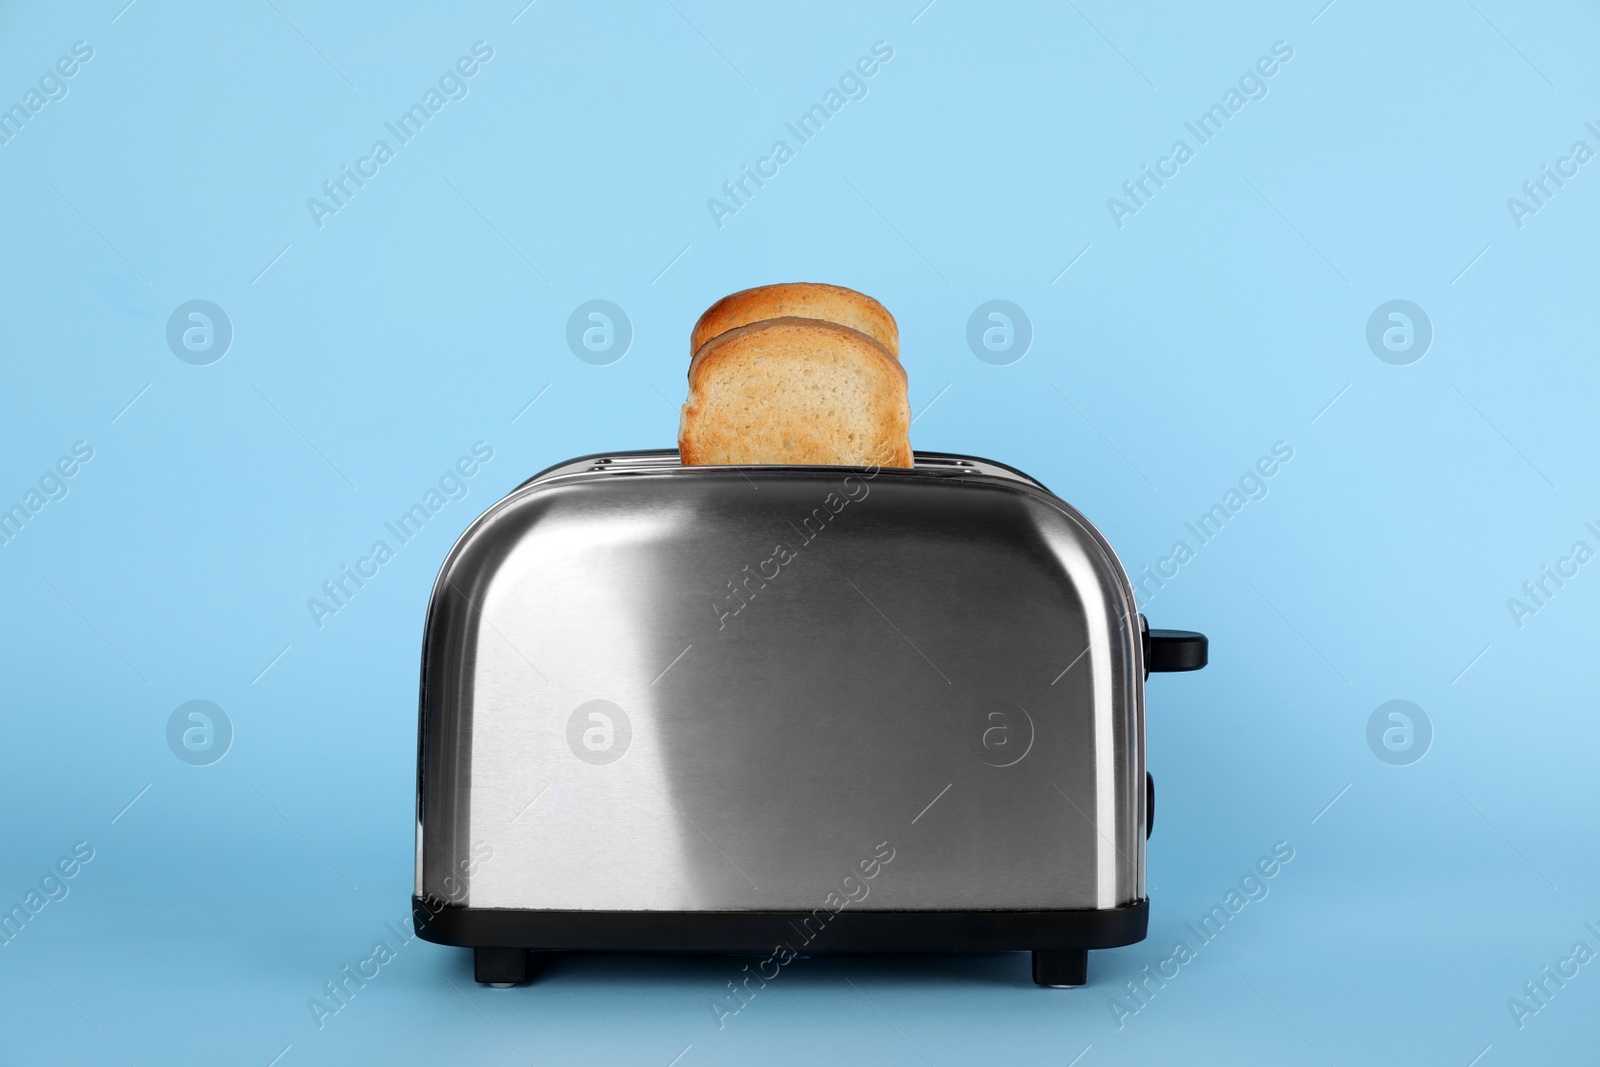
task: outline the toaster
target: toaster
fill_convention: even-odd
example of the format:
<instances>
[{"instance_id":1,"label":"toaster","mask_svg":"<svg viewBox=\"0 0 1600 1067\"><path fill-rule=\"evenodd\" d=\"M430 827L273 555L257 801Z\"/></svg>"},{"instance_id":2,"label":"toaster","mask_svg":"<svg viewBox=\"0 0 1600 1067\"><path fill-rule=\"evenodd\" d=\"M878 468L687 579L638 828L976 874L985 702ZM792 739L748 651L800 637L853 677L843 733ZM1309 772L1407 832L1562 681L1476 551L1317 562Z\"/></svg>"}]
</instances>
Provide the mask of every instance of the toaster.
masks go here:
<instances>
[{"instance_id":1,"label":"toaster","mask_svg":"<svg viewBox=\"0 0 1600 1067\"><path fill-rule=\"evenodd\" d=\"M1079 512L1019 470L985 459L919 451L911 468L683 466L673 449L582 457L530 478L474 521L449 552L431 591L421 668L413 920L419 938L474 950L476 980L499 986L526 981L540 952L698 952L765 955L751 975L764 983L794 959L817 952L1031 951L1034 982L1053 987L1085 984L1088 950L1134 944L1147 934L1146 840L1154 821L1154 789L1145 767L1144 687L1149 672L1198 670L1208 657L1202 633L1148 629L1113 548Z\"/></svg>"}]
</instances>

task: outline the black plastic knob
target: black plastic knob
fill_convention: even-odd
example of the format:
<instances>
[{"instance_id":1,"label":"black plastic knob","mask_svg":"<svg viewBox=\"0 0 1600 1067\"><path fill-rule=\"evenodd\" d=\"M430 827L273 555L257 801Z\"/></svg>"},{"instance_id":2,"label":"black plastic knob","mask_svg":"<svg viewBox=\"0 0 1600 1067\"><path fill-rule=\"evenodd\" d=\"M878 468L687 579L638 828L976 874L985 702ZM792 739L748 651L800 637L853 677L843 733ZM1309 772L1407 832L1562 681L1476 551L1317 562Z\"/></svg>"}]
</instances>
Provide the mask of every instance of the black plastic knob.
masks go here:
<instances>
[{"instance_id":1,"label":"black plastic knob","mask_svg":"<svg viewBox=\"0 0 1600 1067\"><path fill-rule=\"evenodd\" d=\"M1208 639L1204 634L1192 631L1151 629L1146 632L1145 649L1145 665L1147 672L1156 673L1193 671L1204 668L1208 662Z\"/></svg>"}]
</instances>

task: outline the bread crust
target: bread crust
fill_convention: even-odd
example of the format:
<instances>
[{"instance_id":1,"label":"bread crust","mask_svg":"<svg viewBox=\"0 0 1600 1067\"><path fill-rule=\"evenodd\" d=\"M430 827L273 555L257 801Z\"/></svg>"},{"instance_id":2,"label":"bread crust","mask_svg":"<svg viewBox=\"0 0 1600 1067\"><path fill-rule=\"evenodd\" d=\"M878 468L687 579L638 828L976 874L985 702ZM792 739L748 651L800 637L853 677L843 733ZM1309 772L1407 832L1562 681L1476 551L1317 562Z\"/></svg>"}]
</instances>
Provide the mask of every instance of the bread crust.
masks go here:
<instances>
[{"instance_id":1,"label":"bread crust","mask_svg":"<svg viewBox=\"0 0 1600 1067\"><path fill-rule=\"evenodd\" d=\"M680 457L685 465L786 464L910 467L914 463L909 441L910 412L905 369L881 344L859 331L828 321L789 316L734 327L702 346L689 368L689 398L683 408L679 436ZM844 418L816 420L803 417L835 388L846 406L859 408ZM761 383L763 368L771 368L772 380Z\"/></svg>"},{"instance_id":2,"label":"bread crust","mask_svg":"<svg viewBox=\"0 0 1600 1067\"><path fill-rule=\"evenodd\" d=\"M898 328L895 319L881 303L861 293L844 287L819 283L784 283L751 288L722 297L702 314L692 330L690 350L692 357L705 344L732 329L767 319L786 317L810 318L839 324L865 334L877 342L895 359L899 358Z\"/></svg>"}]
</instances>

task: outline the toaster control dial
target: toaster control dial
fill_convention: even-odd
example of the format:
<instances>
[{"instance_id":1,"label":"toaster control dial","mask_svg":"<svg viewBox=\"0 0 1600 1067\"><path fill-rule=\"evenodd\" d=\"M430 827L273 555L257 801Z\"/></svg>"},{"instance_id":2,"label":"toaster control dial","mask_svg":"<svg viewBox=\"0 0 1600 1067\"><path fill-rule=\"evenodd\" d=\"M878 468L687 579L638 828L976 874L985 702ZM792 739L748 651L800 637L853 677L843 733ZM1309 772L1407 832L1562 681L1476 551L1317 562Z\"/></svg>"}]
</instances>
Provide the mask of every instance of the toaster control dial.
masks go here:
<instances>
[{"instance_id":1,"label":"toaster control dial","mask_svg":"<svg viewBox=\"0 0 1600 1067\"><path fill-rule=\"evenodd\" d=\"M1146 780L1146 834L1147 840L1153 833L1153 826L1155 815L1155 790L1153 782L1153 775L1147 771Z\"/></svg>"}]
</instances>

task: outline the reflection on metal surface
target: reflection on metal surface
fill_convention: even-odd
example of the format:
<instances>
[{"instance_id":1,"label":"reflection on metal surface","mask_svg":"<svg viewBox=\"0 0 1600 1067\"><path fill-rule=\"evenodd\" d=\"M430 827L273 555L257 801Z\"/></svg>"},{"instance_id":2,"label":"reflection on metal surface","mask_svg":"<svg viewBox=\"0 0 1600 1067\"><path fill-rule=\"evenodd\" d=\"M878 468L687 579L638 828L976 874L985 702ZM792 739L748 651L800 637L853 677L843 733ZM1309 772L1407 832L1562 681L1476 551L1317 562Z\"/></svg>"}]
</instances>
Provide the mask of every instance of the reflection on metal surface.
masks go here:
<instances>
[{"instance_id":1,"label":"reflection on metal surface","mask_svg":"<svg viewBox=\"0 0 1600 1067\"><path fill-rule=\"evenodd\" d=\"M470 905L479 908L679 910L811 909L862 852L893 835L901 849L892 878L880 879L869 907L889 909L1112 908L1144 897L1143 678L1138 625L1127 580L1108 544L1078 513L1026 476L985 460L921 454L914 470L787 467L681 468L672 451L574 460L525 483L474 523L450 553L436 586L425 633L419 783L419 893L429 895L472 841L488 842L497 857L471 880ZM987 759L976 717L982 708L1009 709L1007 750Z\"/></svg>"}]
</instances>

